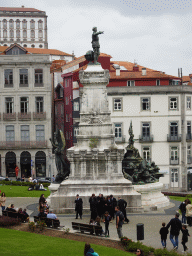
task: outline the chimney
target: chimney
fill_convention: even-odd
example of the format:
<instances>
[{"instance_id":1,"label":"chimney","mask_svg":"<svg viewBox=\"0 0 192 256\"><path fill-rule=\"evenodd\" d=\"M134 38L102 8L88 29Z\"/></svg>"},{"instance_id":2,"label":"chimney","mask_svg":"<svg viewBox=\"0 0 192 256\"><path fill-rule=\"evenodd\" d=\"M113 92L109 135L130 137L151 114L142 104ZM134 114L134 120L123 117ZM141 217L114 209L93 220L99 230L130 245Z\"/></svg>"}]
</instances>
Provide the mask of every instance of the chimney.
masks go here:
<instances>
[{"instance_id":1,"label":"chimney","mask_svg":"<svg viewBox=\"0 0 192 256\"><path fill-rule=\"evenodd\" d=\"M142 68L142 76L146 76L147 75L146 70L146 68Z\"/></svg>"},{"instance_id":2,"label":"chimney","mask_svg":"<svg viewBox=\"0 0 192 256\"><path fill-rule=\"evenodd\" d=\"M23 8L24 8L24 5L20 6Z\"/></svg>"}]
</instances>

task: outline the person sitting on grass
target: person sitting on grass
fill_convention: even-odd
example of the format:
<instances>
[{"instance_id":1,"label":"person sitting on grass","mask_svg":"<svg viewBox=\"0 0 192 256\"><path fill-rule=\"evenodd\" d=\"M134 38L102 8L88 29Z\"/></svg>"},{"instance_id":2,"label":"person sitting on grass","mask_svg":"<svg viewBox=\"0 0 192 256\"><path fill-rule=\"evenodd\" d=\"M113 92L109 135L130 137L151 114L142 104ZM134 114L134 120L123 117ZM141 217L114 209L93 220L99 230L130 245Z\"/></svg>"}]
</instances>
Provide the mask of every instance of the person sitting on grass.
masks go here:
<instances>
[{"instance_id":1,"label":"person sitting on grass","mask_svg":"<svg viewBox=\"0 0 192 256\"><path fill-rule=\"evenodd\" d=\"M89 243L86 243L85 245L84 252L84 256L94 256L92 255L96 256L99 256L98 253L94 252L94 251L91 247Z\"/></svg>"}]
</instances>

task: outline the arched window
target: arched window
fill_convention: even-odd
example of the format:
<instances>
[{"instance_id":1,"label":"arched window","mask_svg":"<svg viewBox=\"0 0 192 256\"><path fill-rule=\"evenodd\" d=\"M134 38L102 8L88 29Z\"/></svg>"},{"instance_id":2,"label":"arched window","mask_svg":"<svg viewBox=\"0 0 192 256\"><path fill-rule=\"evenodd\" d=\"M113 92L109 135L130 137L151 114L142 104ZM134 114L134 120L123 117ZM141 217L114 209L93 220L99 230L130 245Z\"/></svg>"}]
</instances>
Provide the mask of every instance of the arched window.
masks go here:
<instances>
[{"instance_id":1,"label":"arched window","mask_svg":"<svg viewBox=\"0 0 192 256\"><path fill-rule=\"evenodd\" d=\"M3 30L3 37L6 38L7 38L7 30Z\"/></svg>"},{"instance_id":2,"label":"arched window","mask_svg":"<svg viewBox=\"0 0 192 256\"><path fill-rule=\"evenodd\" d=\"M35 30L31 30L31 38L35 38Z\"/></svg>"},{"instance_id":3,"label":"arched window","mask_svg":"<svg viewBox=\"0 0 192 256\"><path fill-rule=\"evenodd\" d=\"M10 21L9 19L9 27L10 29L14 29L14 22L12 18Z\"/></svg>"},{"instance_id":4,"label":"arched window","mask_svg":"<svg viewBox=\"0 0 192 256\"><path fill-rule=\"evenodd\" d=\"M23 29L27 29L27 22L25 18L23 21Z\"/></svg>"},{"instance_id":5,"label":"arched window","mask_svg":"<svg viewBox=\"0 0 192 256\"><path fill-rule=\"evenodd\" d=\"M32 20L30 22L30 27L31 29L35 29L35 22L36 21Z\"/></svg>"},{"instance_id":6,"label":"arched window","mask_svg":"<svg viewBox=\"0 0 192 256\"><path fill-rule=\"evenodd\" d=\"M3 21L3 29L7 29L7 20L5 18Z\"/></svg>"},{"instance_id":7,"label":"arched window","mask_svg":"<svg viewBox=\"0 0 192 256\"><path fill-rule=\"evenodd\" d=\"M14 38L14 32L11 28L10 33L10 38Z\"/></svg>"},{"instance_id":8,"label":"arched window","mask_svg":"<svg viewBox=\"0 0 192 256\"><path fill-rule=\"evenodd\" d=\"M17 30L16 33L16 37L19 38L20 38L20 30Z\"/></svg>"},{"instance_id":9,"label":"arched window","mask_svg":"<svg viewBox=\"0 0 192 256\"><path fill-rule=\"evenodd\" d=\"M43 36L43 31L41 30L39 30L38 34L39 38L42 38Z\"/></svg>"},{"instance_id":10,"label":"arched window","mask_svg":"<svg viewBox=\"0 0 192 256\"><path fill-rule=\"evenodd\" d=\"M27 47L26 43L25 45L24 43L23 47Z\"/></svg>"},{"instance_id":11,"label":"arched window","mask_svg":"<svg viewBox=\"0 0 192 256\"><path fill-rule=\"evenodd\" d=\"M23 38L27 38L27 30L23 30Z\"/></svg>"},{"instance_id":12,"label":"arched window","mask_svg":"<svg viewBox=\"0 0 192 256\"><path fill-rule=\"evenodd\" d=\"M35 48L35 45L33 44L30 46L33 48Z\"/></svg>"},{"instance_id":13,"label":"arched window","mask_svg":"<svg viewBox=\"0 0 192 256\"><path fill-rule=\"evenodd\" d=\"M39 48L43 48L43 46L41 45L39 45Z\"/></svg>"},{"instance_id":14,"label":"arched window","mask_svg":"<svg viewBox=\"0 0 192 256\"><path fill-rule=\"evenodd\" d=\"M18 18L16 21L16 29L20 29L20 20Z\"/></svg>"},{"instance_id":15,"label":"arched window","mask_svg":"<svg viewBox=\"0 0 192 256\"><path fill-rule=\"evenodd\" d=\"M40 20L38 22L38 29L43 29L43 22L44 21Z\"/></svg>"}]
</instances>

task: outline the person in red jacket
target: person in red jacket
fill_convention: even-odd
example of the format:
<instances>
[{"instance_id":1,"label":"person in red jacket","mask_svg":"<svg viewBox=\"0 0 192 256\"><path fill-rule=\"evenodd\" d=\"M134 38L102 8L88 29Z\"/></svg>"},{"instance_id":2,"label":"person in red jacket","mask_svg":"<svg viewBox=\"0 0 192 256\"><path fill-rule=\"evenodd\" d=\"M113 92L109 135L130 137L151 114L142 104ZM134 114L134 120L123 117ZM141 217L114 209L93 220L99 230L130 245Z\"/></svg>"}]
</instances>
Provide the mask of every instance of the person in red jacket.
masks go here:
<instances>
[{"instance_id":1,"label":"person in red jacket","mask_svg":"<svg viewBox=\"0 0 192 256\"><path fill-rule=\"evenodd\" d=\"M15 168L15 172L16 178L17 180L19 169L17 165Z\"/></svg>"}]
</instances>

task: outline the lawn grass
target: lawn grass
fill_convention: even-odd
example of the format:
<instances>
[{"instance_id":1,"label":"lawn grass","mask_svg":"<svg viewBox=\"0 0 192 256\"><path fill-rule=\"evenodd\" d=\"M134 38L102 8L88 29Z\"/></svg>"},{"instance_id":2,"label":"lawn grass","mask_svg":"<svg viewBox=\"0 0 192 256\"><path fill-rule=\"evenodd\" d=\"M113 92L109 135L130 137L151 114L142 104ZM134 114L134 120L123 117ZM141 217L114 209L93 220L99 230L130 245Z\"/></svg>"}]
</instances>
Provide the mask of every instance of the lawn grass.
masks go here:
<instances>
[{"instance_id":1,"label":"lawn grass","mask_svg":"<svg viewBox=\"0 0 192 256\"><path fill-rule=\"evenodd\" d=\"M173 200L182 202L186 199L188 198L184 197L174 196L169 196L170 199Z\"/></svg>"},{"instance_id":2,"label":"lawn grass","mask_svg":"<svg viewBox=\"0 0 192 256\"><path fill-rule=\"evenodd\" d=\"M20 256L25 255L30 256L39 255L44 256L63 255L70 256L76 255L83 256L85 242L81 242L60 238L44 236L43 235L26 232L19 231L1 228L0 229L1 252L1 256L5 256L16 255ZM134 254L119 250L98 245L91 244L92 248L101 256L109 256L113 255L118 256L133 256Z\"/></svg>"},{"instance_id":3,"label":"lawn grass","mask_svg":"<svg viewBox=\"0 0 192 256\"><path fill-rule=\"evenodd\" d=\"M36 190L28 191L28 187L26 186L21 186L5 185L1 185L0 187L1 193L4 192L7 198L8 197L40 197L41 194L44 194L46 198L47 197L50 195L50 192L47 188L47 191L38 191Z\"/></svg>"}]
</instances>

